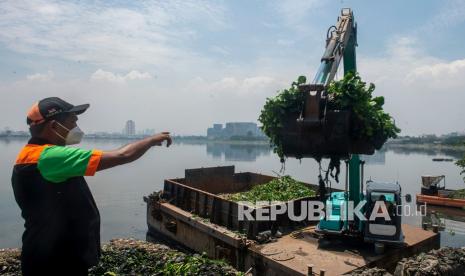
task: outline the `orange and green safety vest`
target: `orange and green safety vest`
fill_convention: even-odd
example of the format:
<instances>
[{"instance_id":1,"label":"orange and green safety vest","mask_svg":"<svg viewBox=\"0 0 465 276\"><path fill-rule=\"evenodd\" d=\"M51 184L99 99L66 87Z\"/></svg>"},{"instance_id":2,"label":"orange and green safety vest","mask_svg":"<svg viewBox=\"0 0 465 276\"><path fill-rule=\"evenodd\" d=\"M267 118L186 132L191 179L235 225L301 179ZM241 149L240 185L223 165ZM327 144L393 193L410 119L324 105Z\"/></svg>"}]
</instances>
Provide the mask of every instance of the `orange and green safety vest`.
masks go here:
<instances>
[{"instance_id":1,"label":"orange and green safety vest","mask_svg":"<svg viewBox=\"0 0 465 276\"><path fill-rule=\"evenodd\" d=\"M45 144L46 145L27 144L21 151L18 156L16 161L16 165L23 164L37 164L37 167L42 176L47 180L54 183L60 183L72 177L81 176L93 176L97 169L102 153L100 150L85 150L78 148Z\"/></svg>"},{"instance_id":2,"label":"orange and green safety vest","mask_svg":"<svg viewBox=\"0 0 465 276\"><path fill-rule=\"evenodd\" d=\"M55 275L55 271L72 271L77 266L84 269L97 264L100 254L100 217L98 209L84 176L95 175L103 152L99 150L86 150L70 147L52 145L42 139L32 138L19 153L13 168L12 179L12 185L16 201L21 210L21 214L25 221L25 230L22 237L22 253L21 258L23 275Z\"/></svg>"}]
</instances>

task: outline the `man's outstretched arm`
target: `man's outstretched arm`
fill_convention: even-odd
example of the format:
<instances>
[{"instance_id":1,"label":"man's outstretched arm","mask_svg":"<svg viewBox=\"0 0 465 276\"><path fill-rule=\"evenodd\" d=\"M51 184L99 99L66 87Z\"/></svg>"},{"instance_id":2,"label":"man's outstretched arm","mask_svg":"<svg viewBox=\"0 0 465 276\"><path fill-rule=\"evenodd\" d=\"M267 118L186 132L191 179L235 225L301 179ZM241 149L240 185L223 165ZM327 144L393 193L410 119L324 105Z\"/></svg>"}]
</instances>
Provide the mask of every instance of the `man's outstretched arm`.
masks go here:
<instances>
[{"instance_id":1,"label":"man's outstretched arm","mask_svg":"<svg viewBox=\"0 0 465 276\"><path fill-rule=\"evenodd\" d=\"M104 151L101 158L96 171L99 171L120 165L124 164L129 163L136 160L146 153L147 150L154 146L161 146L165 140L168 148L172 142L169 132L163 132L126 145L119 149L111 151Z\"/></svg>"}]
</instances>

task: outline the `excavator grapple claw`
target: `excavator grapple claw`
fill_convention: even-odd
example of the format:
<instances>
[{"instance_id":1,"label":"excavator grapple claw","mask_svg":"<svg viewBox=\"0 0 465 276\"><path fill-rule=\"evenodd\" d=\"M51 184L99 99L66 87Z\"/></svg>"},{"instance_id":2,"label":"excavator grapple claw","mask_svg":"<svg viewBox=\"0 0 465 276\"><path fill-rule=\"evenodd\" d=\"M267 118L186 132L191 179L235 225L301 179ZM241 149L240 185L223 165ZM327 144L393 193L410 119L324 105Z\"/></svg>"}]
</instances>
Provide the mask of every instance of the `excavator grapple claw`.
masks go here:
<instances>
[{"instance_id":1,"label":"excavator grapple claw","mask_svg":"<svg viewBox=\"0 0 465 276\"><path fill-rule=\"evenodd\" d=\"M342 158L348 158L350 154L373 154L376 148L371 141L364 141L354 138L351 134L351 128L356 127L357 121L350 111L342 110L326 110L326 99L323 85L303 85L299 87L301 93L305 93L305 103L303 113L288 114L283 122L283 127L280 133L284 154L289 157L304 158L308 157L321 158L338 156Z\"/></svg>"}]
</instances>

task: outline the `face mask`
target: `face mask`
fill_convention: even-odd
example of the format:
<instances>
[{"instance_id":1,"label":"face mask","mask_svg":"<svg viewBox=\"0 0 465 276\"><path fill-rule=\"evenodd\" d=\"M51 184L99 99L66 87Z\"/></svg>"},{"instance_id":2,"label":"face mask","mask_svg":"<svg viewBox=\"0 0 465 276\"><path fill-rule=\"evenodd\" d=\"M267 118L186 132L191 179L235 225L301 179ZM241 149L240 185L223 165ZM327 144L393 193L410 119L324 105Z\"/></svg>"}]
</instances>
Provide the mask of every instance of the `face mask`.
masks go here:
<instances>
[{"instance_id":1,"label":"face mask","mask_svg":"<svg viewBox=\"0 0 465 276\"><path fill-rule=\"evenodd\" d=\"M56 131L55 134L56 134L61 138L64 140L66 145L71 145L80 143L84 135L84 132L77 126L73 128L70 130L61 124L57 122L61 127L68 131L66 137L64 137L58 133Z\"/></svg>"}]
</instances>

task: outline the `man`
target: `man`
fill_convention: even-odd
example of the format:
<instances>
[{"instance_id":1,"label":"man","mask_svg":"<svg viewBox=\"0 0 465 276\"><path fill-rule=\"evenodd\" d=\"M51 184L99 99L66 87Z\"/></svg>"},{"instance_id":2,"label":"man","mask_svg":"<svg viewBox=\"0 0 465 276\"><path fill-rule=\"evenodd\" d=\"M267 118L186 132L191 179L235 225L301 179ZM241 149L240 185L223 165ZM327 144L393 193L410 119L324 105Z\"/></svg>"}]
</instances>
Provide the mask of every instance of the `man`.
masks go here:
<instances>
[{"instance_id":1,"label":"man","mask_svg":"<svg viewBox=\"0 0 465 276\"><path fill-rule=\"evenodd\" d=\"M389 220L387 220L383 217L377 217L375 220L375 222L382 224L393 224L392 217L394 213L393 212L393 203L387 200L385 195L380 195L378 201L383 203L388 213ZM383 213L384 210L383 210L381 206L380 206L377 211L379 213Z\"/></svg>"},{"instance_id":2,"label":"man","mask_svg":"<svg viewBox=\"0 0 465 276\"><path fill-rule=\"evenodd\" d=\"M132 143L114 151L86 150L65 146L80 143L83 133L76 124L79 115L88 109L89 104L74 106L57 97L50 97L42 100L32 106L27 115L27 121L32 137L19 154L13 169L12 182L15 198L22 212L22 216L25 220L25 229L22 239L23 243L21 259L23 275L87 275L88 268L97 264L100 254L100 216L95 202L83 176L92 176L98 171L134 161L140 157L153 146L160 145L165 141L168 147L172 142L168 131Z\"/></svg>"}]
</instances>

